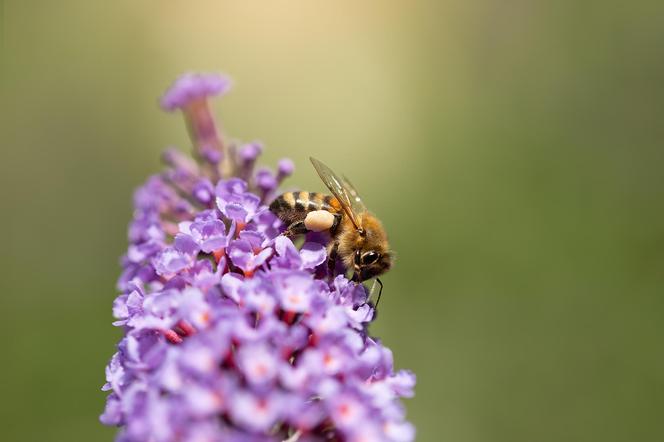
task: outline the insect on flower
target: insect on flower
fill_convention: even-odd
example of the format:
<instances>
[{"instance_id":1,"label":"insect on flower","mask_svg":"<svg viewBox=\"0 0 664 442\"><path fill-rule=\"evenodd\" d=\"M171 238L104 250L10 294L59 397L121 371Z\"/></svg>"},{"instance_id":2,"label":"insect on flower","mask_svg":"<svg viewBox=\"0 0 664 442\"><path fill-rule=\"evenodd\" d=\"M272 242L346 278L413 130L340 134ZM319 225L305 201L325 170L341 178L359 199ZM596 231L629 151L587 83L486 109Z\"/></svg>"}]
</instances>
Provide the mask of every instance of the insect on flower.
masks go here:
<instances>
[{"instance_id":1,"label":"insect on flower","mask_svg":"<svg viewBox=\"0 0 664 442\"><path fill-rule=\"evenodd\" d=\"M338 256L347 270L353 270L353 280L360 282L379 276L389 270L392 264L392 253L389 248L387 235L380 221L368 211L355 188L346 177L341 178L322 162L314 158L309 158L323 182L333 195L326 195L315 192L287 192L275 199L269 209L288 225L284 235L289 236L306 233L310 231L316 232L329 231L330 241L327 246L329 273L332 275ZM381 287L376 303L377 308L383 285L379 278L375 278Z\"/></svg>"}]
</instances>

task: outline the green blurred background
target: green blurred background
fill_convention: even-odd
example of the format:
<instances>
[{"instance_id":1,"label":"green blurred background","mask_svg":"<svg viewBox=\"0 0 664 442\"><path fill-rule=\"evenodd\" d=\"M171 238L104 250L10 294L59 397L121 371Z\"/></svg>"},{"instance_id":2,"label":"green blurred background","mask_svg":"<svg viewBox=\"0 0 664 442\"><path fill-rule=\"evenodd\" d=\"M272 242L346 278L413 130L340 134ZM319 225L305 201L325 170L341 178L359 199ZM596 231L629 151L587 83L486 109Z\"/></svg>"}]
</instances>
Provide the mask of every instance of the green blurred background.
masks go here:
<instances>
[{"instance_id":1,"label":"green blurred background","mask_svg":"<svg viewBox=\"0 0 664 442\"><path fill-rule=\"evenodd\" d=\"M97 423L106 396L99 389L120 331L111 326L111 304L131 211L131 191L159 167L159 151L171 144L190 150L181 118L158 111L155 100L177 75L186 70L223 71L235 77L236 89L214 107L228 133L243 140L262 139L268 148L262 162L272 165L282 155L293 158L299 168L287 184L316 191L323 188L305 158L312 154L350 176L388 228L399 262L386 278L380 318L371 328L394 351L397 365L418 373L417 395L406 404L420 441L484 442L583 441L664 441L664 203L664 2L480 0L414 1L174 1L5 0L2 4L2 68L0 192L1 254L0 439L4 441L111 441L114 430Z\"/></svg>"}]
</instances>

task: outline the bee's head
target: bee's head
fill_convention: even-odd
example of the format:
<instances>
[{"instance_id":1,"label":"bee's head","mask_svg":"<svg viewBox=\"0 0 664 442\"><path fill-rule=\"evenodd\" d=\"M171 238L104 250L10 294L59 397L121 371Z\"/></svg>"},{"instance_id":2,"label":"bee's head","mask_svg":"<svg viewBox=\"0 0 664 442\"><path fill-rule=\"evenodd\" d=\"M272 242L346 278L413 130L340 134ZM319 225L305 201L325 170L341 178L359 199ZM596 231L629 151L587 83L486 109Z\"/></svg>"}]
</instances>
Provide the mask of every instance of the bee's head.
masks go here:
<instances>
[{"instance_id":1,"label":"bee's head","mask_svg":"<svg viewBox=\"0 0 664 442\"><path fill-rule=\"evenodd\" d=\"M354 246L353 257L353 266L356 277L360 281L364 281L381 275L390 269L392 265L393 257L389 247L387 236L381 222L374 216L366 211L360 219L361 226L358 230L358 239Z\"/></svg>"},{"instance_id":2,"label":"bee's head","mask_svg":"<svg viewBox=\"0 0 664 442\"><path fill-rule=\"evenodd\" d=\"M389 251L388 251L381 248L377 250L356 250L354 257L354 266L356 277L359 277L359 281L364 281L381 275L391 268L392 262L392 257Z\"/></svg>"},{"instance_id":3,"label":"bee's head","mask_svg":"<svg viewBox=\"0 0 664 442\"><path fill-rule=\"evenodd\" d=\"M391 268L393 261L393 254L390 250L386 233L380 221L369 213L365 212L360 217L359 227L352 225L349 221L340 237L338 253L342 257L346 270L352 270L354 274L353 279L357 281L364 281L381 275Z\"/></svg>"}]
</instances>

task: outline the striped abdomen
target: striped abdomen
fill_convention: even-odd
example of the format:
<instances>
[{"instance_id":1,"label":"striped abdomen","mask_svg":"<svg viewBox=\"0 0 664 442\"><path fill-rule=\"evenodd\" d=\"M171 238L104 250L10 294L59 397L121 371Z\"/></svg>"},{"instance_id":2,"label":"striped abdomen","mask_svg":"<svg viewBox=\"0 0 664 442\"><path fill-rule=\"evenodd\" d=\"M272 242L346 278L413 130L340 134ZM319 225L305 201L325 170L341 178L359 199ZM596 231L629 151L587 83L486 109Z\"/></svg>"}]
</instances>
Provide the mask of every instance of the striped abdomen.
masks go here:
<instances>
[{"instance_id":1,"label":"striped abdomen","mask_svg":"<svg viewBox=\"0 0 664 442\"><path fill-rule=\"evenodd\" d=\"M337 213L341 211L341 207L338 201L335 197L316 192L300 191L302 192L287 192L279 196L270 205L270 210L278 216L283 221L288 224L298 221L303 220L309 212L317 210L326 210L333 213Z\"/></svg>"}]
</instances>

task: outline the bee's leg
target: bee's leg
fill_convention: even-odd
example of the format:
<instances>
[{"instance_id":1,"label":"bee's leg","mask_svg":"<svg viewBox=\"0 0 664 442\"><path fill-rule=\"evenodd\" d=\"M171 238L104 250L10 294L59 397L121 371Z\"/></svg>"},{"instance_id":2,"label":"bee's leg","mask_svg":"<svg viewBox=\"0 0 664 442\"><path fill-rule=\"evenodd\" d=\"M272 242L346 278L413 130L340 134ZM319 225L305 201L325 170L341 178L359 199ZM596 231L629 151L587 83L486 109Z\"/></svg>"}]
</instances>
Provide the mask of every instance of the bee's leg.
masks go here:
<instances>
[{"instance_id":1,"label":"bee's leg","mask_svg":"<svg viewBox=\"0 0 664 442\"><path fill-rule=\"evenodd\" d=\"M290 224L287 229L283 233L283 235L289 238L295 235L309 232L304 223L304 219L299 221L296 221Z\"/></svg>"},{"instance_id":2,"label":"bee's leg","mask_svg":"<svg viewBox=\"0 0 664 442\"><path fill-rule=\"evenodd\" d=\"M374 310L378 310L377 309L380 299L383 289L383 284L378 277L376 280L378 283L380 287L378 295L376 302L374 306Z\"/></svg>"},{"instance_id":3,"label":"bee's leg","mask_svg":"<svg viewBox=\"0 0 664 442\"><path fill-rule=\"evenodd\" d=\"M338 241L334 241L330 247L328 253L328 258L327 262L328 270L328 275L330 279L334 279L334 273L336 265L337 258L337 254L339 245Z\"/></svg>"},{"instance_id":4,"label":"bee's leg","mask_svg":"<svg viewBox=\"0 0 664 442\"><path fill-rule=\"evenodd\" d=\"M336 266L337 257L338 253L339 243L335 236L338 228L340 224L342 218L340 214L335 214L333 223L329 230L329 232L332 237L332 241L328 247L328 259L327 263L328 269L328 276L331 281L334 277L334 274Z\"/></svg>"},{"instance_id":5,"label":"bee's leg","mask_svg":"<svg viewBox=\"0 0 664 442\"><path fill-rule=\"evenodd\" d=\"M334 220L332 225L329 229L330 234L333 235L335 234L341 222L342 217L339 213L334 215ZM337 246L338 248L338 243Z\"/></svg>"}]
</instances>

